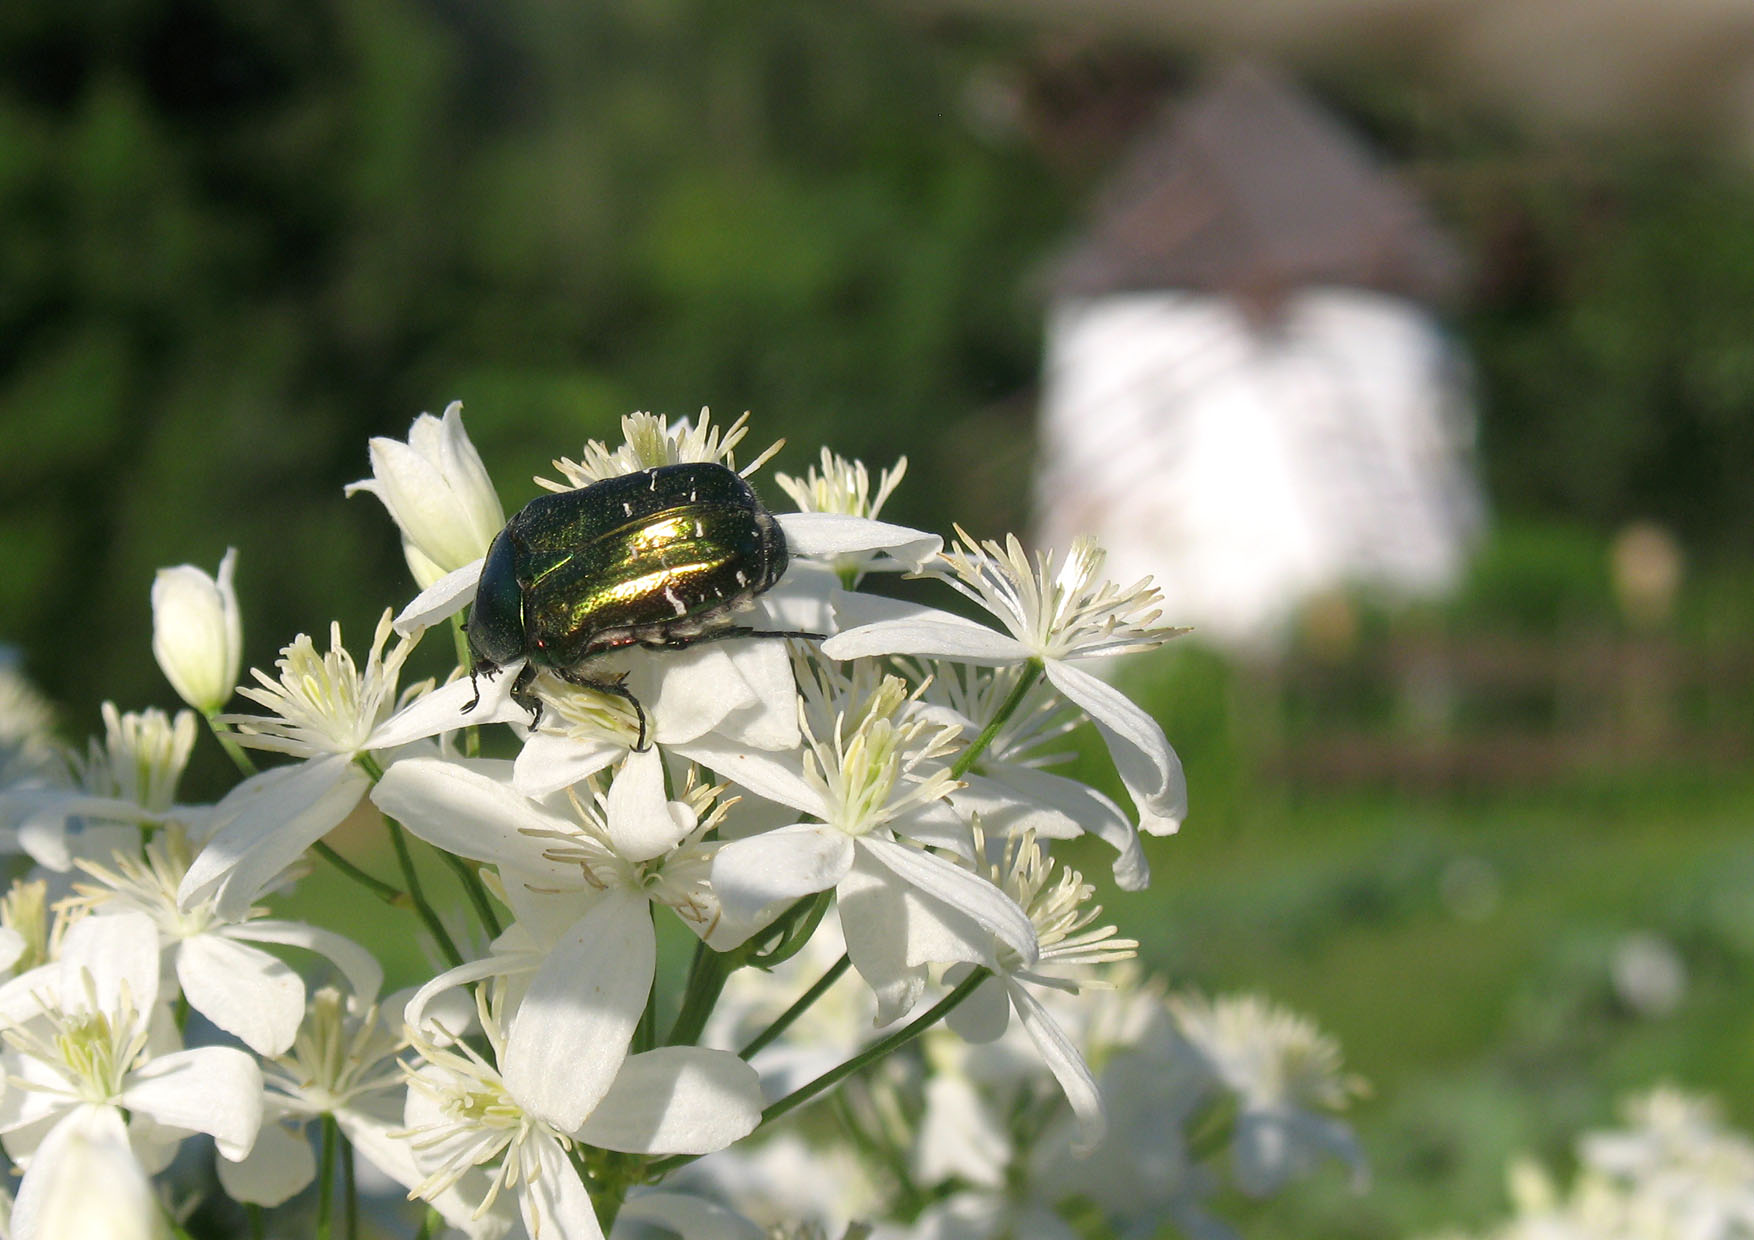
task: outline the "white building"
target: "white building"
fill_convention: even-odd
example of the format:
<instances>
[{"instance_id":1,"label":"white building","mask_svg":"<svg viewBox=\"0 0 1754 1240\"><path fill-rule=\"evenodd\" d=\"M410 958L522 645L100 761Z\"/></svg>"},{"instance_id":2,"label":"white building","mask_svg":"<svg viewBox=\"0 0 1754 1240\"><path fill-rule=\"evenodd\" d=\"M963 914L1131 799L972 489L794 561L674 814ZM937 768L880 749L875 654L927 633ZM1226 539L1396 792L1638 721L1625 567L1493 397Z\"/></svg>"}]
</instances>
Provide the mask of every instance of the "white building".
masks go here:
<instances>
[{"instance_id":1,"label":"white building","mask_svg":"<svg viewBox=\"0 0 1754 1240\"><path fill-rule=\"evenodd\" d=\"M1095 534L1110 552L1110 576L1129 581L1149 572L1164 589L1167 617L1225 645L1270 649L1302 601L1340 586L1365 585L1403 596L1439 593L1455 582L1483 514L1471 467L1472 420L1465 366L1425 303L1454 284L1457 263L1406 189L1376 169L1355 139L1280 79L1256 69L1236 69L1174 112L1134 152L1097 202L1088 230L1053 266L1037 489L1040 543L1059 547L1081 532Z\"/></svg>"}]
</instances>

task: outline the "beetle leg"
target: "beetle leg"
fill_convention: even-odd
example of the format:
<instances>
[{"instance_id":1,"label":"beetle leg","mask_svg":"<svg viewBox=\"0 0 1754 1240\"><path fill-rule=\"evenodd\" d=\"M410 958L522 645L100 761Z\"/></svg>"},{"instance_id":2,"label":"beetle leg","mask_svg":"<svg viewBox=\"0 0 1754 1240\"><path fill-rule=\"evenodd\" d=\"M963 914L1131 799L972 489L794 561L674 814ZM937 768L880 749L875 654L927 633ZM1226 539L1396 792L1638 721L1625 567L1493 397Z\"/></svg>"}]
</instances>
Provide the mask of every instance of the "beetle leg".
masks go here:
<instances>
[{"instance_id":1,"label":"beetle leg","mask_svg":"<svg viewBox=\"0 0 1754 1240\"><path fill-rule=\"evenodd\" d=\"M474 696L470 702L461 708L463 713L472 712L479 704L481 695L478 678L483 677L491 679L501 670L499 665L487 659L477 659L470 668L470 678Z\"/></svg>"},{"instance_id":2,"label":"beetle leg","mask_svg":"<svg viewBox=\"0 0 1754 1240\"><path fill-rule=\"evenodd\" d=\"M543 713L543 702L530 689L538 673L534 663L526 663L513 683L510 693L513 702L529 711L531 715L529 728L535 732Z\"/></svg>"},{"instance_id":3,"label":"beetle leg","mask_svg":"<svg viewBox=\"0 0 1754 1240\"><path fill-rule=\"evenodd\" d=\"M577 686L603 692L623 699L632 705L636 713L638 728L638 737L634 750L644 752L650 748L647 742L647 717L639 700L625 685L627 673L623 672L612 680L595 679L574 668L557 668L552 670L562 679Z\"/></svg>"},{"instance_id":4,"label":"beetle leg","mask_svg":"<svg viewBox=\"0 0 1754 1240\"><path fill-rule=\"evenodd\" d=\"M704 642L732 638L791 638L817 640L824 640L829 635L811 632L758 630L745 626L730 626L694 636L643 641L638 644L650 649L685 649Z\"/></svg>"}]
</instances>

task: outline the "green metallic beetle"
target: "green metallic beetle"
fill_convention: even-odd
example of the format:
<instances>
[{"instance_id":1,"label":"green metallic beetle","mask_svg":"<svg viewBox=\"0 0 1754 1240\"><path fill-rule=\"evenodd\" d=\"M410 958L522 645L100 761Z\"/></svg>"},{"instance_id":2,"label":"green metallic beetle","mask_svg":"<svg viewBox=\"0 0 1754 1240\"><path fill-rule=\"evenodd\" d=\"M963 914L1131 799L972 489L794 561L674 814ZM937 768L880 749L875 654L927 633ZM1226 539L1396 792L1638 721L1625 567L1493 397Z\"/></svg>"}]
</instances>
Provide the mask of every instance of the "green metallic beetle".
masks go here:
<instances>
[{"instance_id":1,"label":"green metallic beetle","mask_svg":"<svg viewBox=\"0 0 1754 1240\"><path fill-rule=\"evenodd\" d=\"M465 631L474 661L470 677L491 676L508 664L525 659L510 696L530 713L535 728L543 708L529 687L542 667L572 683L622 697L634 706L639 722L638 748L646 748L646 712L619 677L595 677L590 668L596 657L623 648L681 649L703 640L730 637L820 637L816 634L760 631L731 623L734 613L777 582L789 564L785 534L741 476L719 463L669 464L536 498L509 520L488 549Z\"/></svg>"}]
</instances>

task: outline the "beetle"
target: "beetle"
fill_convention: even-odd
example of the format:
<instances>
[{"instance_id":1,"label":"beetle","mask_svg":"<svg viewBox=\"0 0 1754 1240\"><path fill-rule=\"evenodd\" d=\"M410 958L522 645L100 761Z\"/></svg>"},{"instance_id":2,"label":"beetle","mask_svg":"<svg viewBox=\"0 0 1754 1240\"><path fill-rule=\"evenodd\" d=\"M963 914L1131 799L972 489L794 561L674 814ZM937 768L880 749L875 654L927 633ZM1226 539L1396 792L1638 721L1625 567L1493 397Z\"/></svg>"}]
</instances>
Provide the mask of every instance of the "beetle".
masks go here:
<instances>
[{"instance_id":1,"label":"beetle","mask_svg":"<svg viewBox=\"0 0 1754 1240\"><path fill-rule=\"evenodd\" d=\"M787 543L778 523L741 476L718 462L692 462L660 466L599 481L582 488L537 497L511 518L489 546L466 627L473 683L520 659L526 660L510 692L514 701L531 712L532 729L540 721L542 706L529 687L542 667L568 682L621 697L634 705L639 725L638 749L646 748L646 712L620 678L592 674L598 656L629 647L678 650L704 640L732 637L822 637L818 634L762 631L732 623L733 615L778 581L789 563Z\"/></svg>"}]
</instances>

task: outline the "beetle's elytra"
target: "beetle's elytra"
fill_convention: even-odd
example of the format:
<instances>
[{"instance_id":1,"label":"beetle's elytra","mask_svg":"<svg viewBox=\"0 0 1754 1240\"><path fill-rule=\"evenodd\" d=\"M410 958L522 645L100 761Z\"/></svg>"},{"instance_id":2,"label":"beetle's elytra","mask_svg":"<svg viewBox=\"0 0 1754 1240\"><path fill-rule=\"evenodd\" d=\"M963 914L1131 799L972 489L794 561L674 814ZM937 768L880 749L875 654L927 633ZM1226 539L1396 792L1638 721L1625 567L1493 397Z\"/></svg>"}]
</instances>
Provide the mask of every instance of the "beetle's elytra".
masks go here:
<instances>
[{"instance_id":1,"label":"beetle's elytra","mask_svg":"<svg viewBox=\"0 0 1754 1240\"><path fill-rule=\"evenodd\" d=\"M525 659L511 696L539 722L542 707L528 687L542 667L568 681L623 697L634 705L639 719L639 748L645 746L645 711L619 679L592 676L591 662L603 653L632 645L675 650L705 639L731 636L812 637L819 635L763 632L731 624L733 614L778 581L789 561L782 529L741 476L721 464L698 462L661 466L534 499L512 518L490 544L466 627L475 678Z\"/></svg>"}]
</instances>

